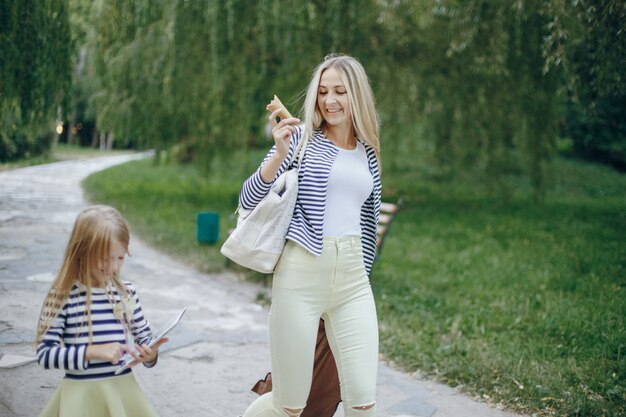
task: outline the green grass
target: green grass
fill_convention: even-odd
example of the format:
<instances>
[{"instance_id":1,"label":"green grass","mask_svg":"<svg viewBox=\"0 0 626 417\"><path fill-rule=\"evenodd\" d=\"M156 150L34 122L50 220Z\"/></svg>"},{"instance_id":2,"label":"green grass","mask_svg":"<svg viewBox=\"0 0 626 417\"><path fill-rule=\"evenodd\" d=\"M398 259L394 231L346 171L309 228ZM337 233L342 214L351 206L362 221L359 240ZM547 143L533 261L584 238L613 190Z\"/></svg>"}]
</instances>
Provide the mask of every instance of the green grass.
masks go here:
<instances>
[{"instance_id":1,"label":"green grass","mask_svg":"<svg viewBox=\"0 0 626 417\"><path fill-rule=\"evenodd\" d=\"M113 205L121 211L131 224L132 232L137 232L143 239L170 254L205 272L213 272L221 270L225 267L225 258L219 253L219 249L225 238L229 229L235 226L236 220L234 213L237 206L238 196L242 181L254 168L263 154L254 153L237 155L226 160L216 161L211 172L203 174L190 165L157 164L151 159L141 160L107 169L87 178L84 183L88 198L92 201ZM218 212L220 219L219 241L213 246L196 241L196 214L203 211ZM245 271L239 270L245 275Z\"/></svg>"},{"instance_id":2,"label":"green grass","mask_svg":"<svg viewBox=\"0 0 626 417\"><path fill-rule=\"evenodd\" d=\"M391 229L381 255L374 266L372 280L379 311L382 353L406 370L419 372L516 410L543 415L592 416L617 416L626 414L626 246L626 177L603 167L566 160L556 160L545 200L536 203L525 181L519 181L506 200L491 195L469 179L438 183L425 172L384 173L385 200L392 201L401 196L405 202ZM163 250L205 271L217 271L226 265L218 250L227 229L234 226L234 211L241 182L255 168L263 153L252 153L218 161L211 172L203 176L190 166L157 165L147 160L128 163L91 176L85 183L91 200L116 205L129 220L134 231ZM195 240L195 213L206 210L221 213L220 240L216 246L199 245Z\"/></svg>"},{"instance_id":3,"label":"green grass","mask_svg":"<svg viewBox=\"0 0 626 417\"><path fill-rule=\"evenodd\" d=\"M560 159L555 165L552 188L543 203L537 205L526 193L518 193L506 204L467 183L448 185L427 182L406 174L390 180L396 193L409 200L392 227L381 257L375 266L373 279L380 315L382 351L407 369L416 369L491 400L521 411L573 416L617 416L626 413L626 287L626 178L605 168Z\"/></svg>"}]
</instances>

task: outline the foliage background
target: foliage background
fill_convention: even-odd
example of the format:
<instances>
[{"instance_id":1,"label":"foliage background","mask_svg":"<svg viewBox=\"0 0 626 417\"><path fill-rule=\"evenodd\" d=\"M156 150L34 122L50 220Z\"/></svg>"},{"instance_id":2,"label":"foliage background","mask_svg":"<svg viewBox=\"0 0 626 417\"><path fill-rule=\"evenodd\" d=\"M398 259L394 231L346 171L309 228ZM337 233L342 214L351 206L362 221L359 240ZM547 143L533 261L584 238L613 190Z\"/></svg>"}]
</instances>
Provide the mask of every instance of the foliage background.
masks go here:
<instances>
[{"instance_id":1,"label":"foliage background","mask_svg":"<svg viewBox=\"0 0 626 417\"><path fill-rule=\"evenodd\" d=\"M524 173L539 193L549 179L549 162L557 150L624 168L626 146L624 61L626 54L623 30L626 19L626 5L616 0L521 0L496 2L489 0L313 0L207 1L127 0L63 1L31 0L25 3L2 0L0 22L2 93L0 108L2 118L0 160L13 159L49 148L55 117L66 121L64 141L71 143L77 134L82 144L134 148L154 148L181 162L195 162L206 171L214 159L235 148L264 146L265 103L276 93L297 113L304 89L315 66L330 51L350 54L363 61L373 83L383 129L382 142L386 170L418 169L411 154L428 153L434 174L449 178L470 174L480 177L484 184L507 194L510 174ZM26 141L28 151L16 150Z\"/></svg>"},{"instance_id":2,"label":"foliage background","mask_svg":"<svg viewBox=\"0 0 626 417\"><path fill-rule=\"evenodd\" d=\"M608 169L555 158L559 154L598 161L624 171L626 164L625 2L617 0L259 0L255 2L240 0L0 0L0 162L44 155L56 141L101 148L156 149L156 158L106 172L87 183L92 199L118 205L153 242L181 256L195 252L198 264L217 266L220 256L188 238L195 227L193 214L212 202L225 220L234 207L242 176L254 169L270 143L264 135L266 102L276 93L296 115L312 70L328 52L343 52L359 58L369 74L379 110L386 199L404 198L405 204L374 273L385 353L409 369L417 369L483 396L529 412L573 416L623 414L626 401L624 274L624 176ZM53 132L61 124L65 129L60 137Z\"/></svg>"},{"instance_id":3,"label":"foliage background","mask_svg":"<svg viewBox=\"0 0 626 417\"><path fill-rule=\"evenodd\" d=\"M54 121L63 108L68 106L68 92L71 81L71 59L74 53L70 35L69 10L66 2L51 2L37 1L19 2L8 0L0 0L0 162L46 153L52 141L55 126Z\"/></svg>"}]
</instances>

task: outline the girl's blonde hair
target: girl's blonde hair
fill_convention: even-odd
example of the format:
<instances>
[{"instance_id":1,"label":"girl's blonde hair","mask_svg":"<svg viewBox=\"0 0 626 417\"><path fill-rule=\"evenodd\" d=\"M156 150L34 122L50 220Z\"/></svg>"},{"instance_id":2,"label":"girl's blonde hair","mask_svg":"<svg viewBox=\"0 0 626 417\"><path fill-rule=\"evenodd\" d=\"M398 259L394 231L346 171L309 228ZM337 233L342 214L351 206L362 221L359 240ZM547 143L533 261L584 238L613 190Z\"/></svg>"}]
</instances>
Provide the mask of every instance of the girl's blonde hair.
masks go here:
<instances>
[{"instance_id":1,"label":"girl's blonde hair","mask_svg":"<svg viewBox=\"0 0 626 417\"><path fill-rule=\"evenodd\" d=\"M39 319L35 344L39 343L63 308L71 290L75 283L80 282L87 288L85 310L88 316L83 318L83 324L88 323L90 344L92 339L91 302L91 287L103 285L101 269L110 258L114 241L128 251L130 235L127 223L118 211L112 207L101 205L96 205L85 209L78 216L74 224L64 256L62 266L43 303ZM130 295L127 289L119 278L119 271L114 271L111 280L121 297Z\"/></svg>"},{"instance_id":2,"label":"girl's blonde hair","mask_svg":"<svg viewBox=\"0 0 626 417\"><path fill-rule=\"evenodd\" d=\"M357 137L373 148L380 167L379 122L375 107L374 96L368 78L362 65L358 60L350 56L338 54L332 54L325 57L315 70L312 78L308 86L302 112L305 123L305 135L312 140L314 130L322 128L325 122L321 112L317 105L318 90L322 73L329 68L335 68L339 73L348 93L353 126Z\"/></svg>"}]
</instances>

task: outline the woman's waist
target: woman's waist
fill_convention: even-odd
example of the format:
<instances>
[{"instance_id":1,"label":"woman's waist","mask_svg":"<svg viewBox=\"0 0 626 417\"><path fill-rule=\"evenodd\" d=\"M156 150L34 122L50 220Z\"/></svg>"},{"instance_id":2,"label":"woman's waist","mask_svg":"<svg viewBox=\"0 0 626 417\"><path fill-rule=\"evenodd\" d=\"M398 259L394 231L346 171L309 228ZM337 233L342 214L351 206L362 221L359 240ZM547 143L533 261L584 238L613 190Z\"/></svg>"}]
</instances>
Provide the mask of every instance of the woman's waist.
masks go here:
<instances>
[{"instance_id":1,"label":"woman's waist","mask_svg":"<svg viewBox=\"0 0 626 417\"><path fill-rule=\"evenodd\" d=\"M361 244L361 237L357 235L345 235L341 236L324 236L321 241L325 244L334 244L332 243L339 244L345 243L354 244Z\"/></svg>"}]
</instances>

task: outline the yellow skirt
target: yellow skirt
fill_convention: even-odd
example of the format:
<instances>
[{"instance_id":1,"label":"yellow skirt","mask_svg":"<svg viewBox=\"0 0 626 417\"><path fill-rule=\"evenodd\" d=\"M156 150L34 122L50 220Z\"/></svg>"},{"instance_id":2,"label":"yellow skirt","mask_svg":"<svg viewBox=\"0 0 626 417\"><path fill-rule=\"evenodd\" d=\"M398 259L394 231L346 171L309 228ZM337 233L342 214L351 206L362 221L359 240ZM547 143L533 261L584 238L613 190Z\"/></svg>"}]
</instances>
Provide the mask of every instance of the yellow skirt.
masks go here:
<instances>
[{"instance_id":1,"label":"yellow skirt","mask_svg":"<svg viewBox=\"0 0 626 417\"><path fill-rule=\"evenodd\" d=\"M75 380L64 378L39 417L157 417L156 412L137 383L133 374L129 373L127 375L96 380Z\"/></svg>"}]
</instances>

